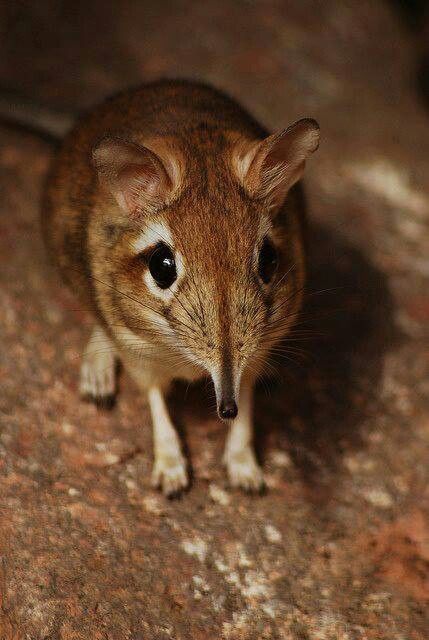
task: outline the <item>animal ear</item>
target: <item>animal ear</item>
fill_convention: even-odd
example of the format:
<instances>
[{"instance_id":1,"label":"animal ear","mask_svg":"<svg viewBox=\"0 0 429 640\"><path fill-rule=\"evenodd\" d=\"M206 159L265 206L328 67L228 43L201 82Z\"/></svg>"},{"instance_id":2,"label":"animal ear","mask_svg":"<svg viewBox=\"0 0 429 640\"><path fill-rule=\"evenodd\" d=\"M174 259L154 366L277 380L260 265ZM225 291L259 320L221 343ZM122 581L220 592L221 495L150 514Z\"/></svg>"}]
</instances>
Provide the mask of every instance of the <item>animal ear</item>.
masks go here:
<instances>
[{"instance_id":1,"label":"animal ear","mask_svg":"<svg viewBox=\"0 0 429 640\"><path fill-rule=\"evenodd\" d=\"M246 147L238 149L235 162L241 182L251 196L259 198L269 197L274 205L281 204L287 192L302 176L305 166L306 159L319 147L319 126L315 120L306 118L298 121L285 130L274 134L259 142L248 143Z\"/></svg>"},{"instance_id":2,"label":"animal ear","mask_svg":"<svg viewBox=\"0 0 429 640\"><path fill-rule=\"evenodd\" d=\"M93 163L97 171L100 182L115 198L121 208L132 215L137 215L146 211L155 211L168 201L173 188L172 181L162 161L158 155L146 147L122 140L118 138L106 137L92 151Z\"/></svg>"}]
</instances>

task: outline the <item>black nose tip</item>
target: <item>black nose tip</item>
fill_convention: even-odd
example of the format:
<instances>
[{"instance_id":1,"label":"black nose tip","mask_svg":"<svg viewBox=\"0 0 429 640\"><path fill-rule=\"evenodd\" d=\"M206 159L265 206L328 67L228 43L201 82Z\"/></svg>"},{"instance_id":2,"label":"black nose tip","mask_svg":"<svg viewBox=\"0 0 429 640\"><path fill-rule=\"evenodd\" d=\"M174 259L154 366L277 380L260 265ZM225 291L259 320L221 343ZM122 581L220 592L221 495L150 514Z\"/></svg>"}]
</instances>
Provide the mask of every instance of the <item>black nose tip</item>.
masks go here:
<instances>
[{"instance_id":1,"label":"black nose tip","mask_svg":"<svg viewBox=\"0 0 429 640\"><path fill-rule=\"evenodd\" d=\"M225 419L233 419L237 416L238 412L237 406L234 400L228 400L224 401L221 401L218 411L220 418Z\"/></svg>"}]
</instances>

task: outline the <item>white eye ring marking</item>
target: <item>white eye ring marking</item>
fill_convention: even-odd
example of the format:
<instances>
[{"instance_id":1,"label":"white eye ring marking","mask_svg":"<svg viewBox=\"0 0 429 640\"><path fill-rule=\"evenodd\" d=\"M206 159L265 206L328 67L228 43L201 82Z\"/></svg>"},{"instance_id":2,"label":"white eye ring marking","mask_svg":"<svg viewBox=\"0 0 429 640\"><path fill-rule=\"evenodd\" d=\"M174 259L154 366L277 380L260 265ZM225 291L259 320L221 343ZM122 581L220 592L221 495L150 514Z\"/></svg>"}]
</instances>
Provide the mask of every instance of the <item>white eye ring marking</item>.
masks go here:
<instances>
[{"instance_id":1,"label":"white eye ring marking","mask_svg":"<svg viewBox=\"0 0 429 640\"><path fill-rule=\"evenodd\" d=\"M269 217L262 215L260 219L258 231L257 236L257 241L254 249L253 256L254 264L257 265L258 261L260 248L263 240L266 236L270 237L272 229L272 223Z\"/></svg>"},{"instance_id":2,"label":"white eye ring marking","mask_svg":"<svg viewBox=\"0 0 429 640\"><path fill-rule=\"evenodd\" d=\"M149 223L144 227L139 235L133 243L133 248L136 254L142 253L144 251L150 246L155 245L160 242L163 242L171 247L173 246L173 242L170 230L165 222L158 220Z\"/></svg>"},{"instance_id":3,"label":"white eye ring marking","mask_svg":"<svg viewBox=\"0 0 429 640\"><path fill-rule=\"evenodd\" d=\"M174 256L176 265L177 277L173 284L168 289L161 289L156 283L148 270L145 271L143 278L146 285L151 294L158 298L167 302L173 298L179 283L184 273L183 259L181 253L174 249L172 237L170 230L165 222L159 220L147 224L133 244L133 249L136 255L140 254L150 247L162 242L170 247Z\"/></svg>"}]
</instances>

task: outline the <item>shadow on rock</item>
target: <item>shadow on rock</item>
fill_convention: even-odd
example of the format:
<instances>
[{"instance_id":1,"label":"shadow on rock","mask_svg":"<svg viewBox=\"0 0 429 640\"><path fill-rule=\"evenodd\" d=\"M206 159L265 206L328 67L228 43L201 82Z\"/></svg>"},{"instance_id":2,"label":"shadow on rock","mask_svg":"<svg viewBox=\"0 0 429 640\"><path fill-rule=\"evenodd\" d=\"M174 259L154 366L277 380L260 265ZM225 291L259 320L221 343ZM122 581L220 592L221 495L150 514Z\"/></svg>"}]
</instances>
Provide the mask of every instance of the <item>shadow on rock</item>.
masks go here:
<instances>
[{"instance_id":1,"label":"shadow on rock","mask_svg":"<svg viewBox=\"0 0 429 640\"><path fill-rule=\"evenodd\" d=\"M263 459L273 445L288 450L309 489L314 489L317 499L323 498L324 486L328 497L333 483L338 481L343 456L347 451L359 449L363 445L360 427L364 420L377 411L377 397L385 353L395 338L392 317L392 302L385 276L367 261L363 253L330 230L314 226L311 231L308 292L299 327L310 333L295 345L305 352L301 359L300 354L285 354L288 359L279 365L280 379L269 386L269 394L260 384L256 405L257 445Z\"/></svg>"},{"instance_id":2,"label":"shadow on rock","mask_svg":"<svg viewBox=\"0 0 429 640\"><path fill-rule=\"evenodd\" d=\"M411 69L411 77L414 82L417 94L424 104L426 108L429 108L429 6L426 0L390 0L390 4L392 8L396 12L402 23L408 30L411 35L415 50L415 70Z\"/></svg>"},{"instance_id":3,"label":"shadow on rock","mask_svg":"<svg viewBox=\"0 0 429 640\"><path fill-rule=\"evenodd\" d=\"M385 276L369 263L361 251L330 230L313 226L311 231L308 292L298 329L307 332L304 339L292 344L293 348L302 350L303 354L285 353L285 359L280 358L274 363L279 375L272 380L264 380L258 385L255 404L256 447L262 463L274 448L285 450L290 454L307 487L310 499L317 501L329 499L341 473L343 454L361 448L363 444L360 427L368 416L377 415L377 400L385 353L395 339L392 318L392 303ZM205 438L216 440L226 435L224 426L214 420L208 421L209 416L215 416L216 406L211 383L207 381L195 385L177 384L171 398L173 411L180 430L184 430L185 440L192 440L194 428L201 424Z\"/></svg>"}]
</instances>

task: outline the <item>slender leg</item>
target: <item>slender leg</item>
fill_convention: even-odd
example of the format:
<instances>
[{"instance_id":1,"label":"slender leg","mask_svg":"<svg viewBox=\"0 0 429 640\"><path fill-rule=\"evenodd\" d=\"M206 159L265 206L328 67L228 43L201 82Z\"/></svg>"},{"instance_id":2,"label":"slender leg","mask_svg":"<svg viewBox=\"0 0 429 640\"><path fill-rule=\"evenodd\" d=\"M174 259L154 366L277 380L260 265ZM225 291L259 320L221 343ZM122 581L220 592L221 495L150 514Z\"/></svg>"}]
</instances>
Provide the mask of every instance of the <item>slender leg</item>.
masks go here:
<instances>
[{"instance_id":1,"label":"slender leg","mask_svg":"<svg viewBox=\"0 0 429 640\"><path fill-rule=\"evenodd\" d=\"M223 461L227 468L228 477L232 486L236 487L240 487L248 491L260 491L264 486L264 481L262 471L257 462L253 448L252 400L253 392L252 386L243 385L240 391L239 404L239 412L237 418L232 422L226 443Z\"/></svg>"},{"instance_id":2,"label":"slender leg","mask_svg":"<svg viewBox=\"0 0 429 640\"><path fill-rule=\"evenodd\" d=\"M178 436L170 418L163 394L159 387L150 387L148 393L149 401L153 424L154 456L154 465L152 479L154 486L161 487L165 495L170 497L175 495L188 486L188 478L186 468L186 462L182 454Z\"/></svg>"},{"instance_id":3,"label":"slender leg","mask_svg":"<svg viewBox=\"0 0 429 640\"><path fill-rule=\"evenodd\" d=\"M101 327L95 326L84 353L80 373L80 393L82 397L91 401L103 408L110 408L114 406L116 391L116 355L114 346L109 338Z\"/></svg>"}]
</instances>

